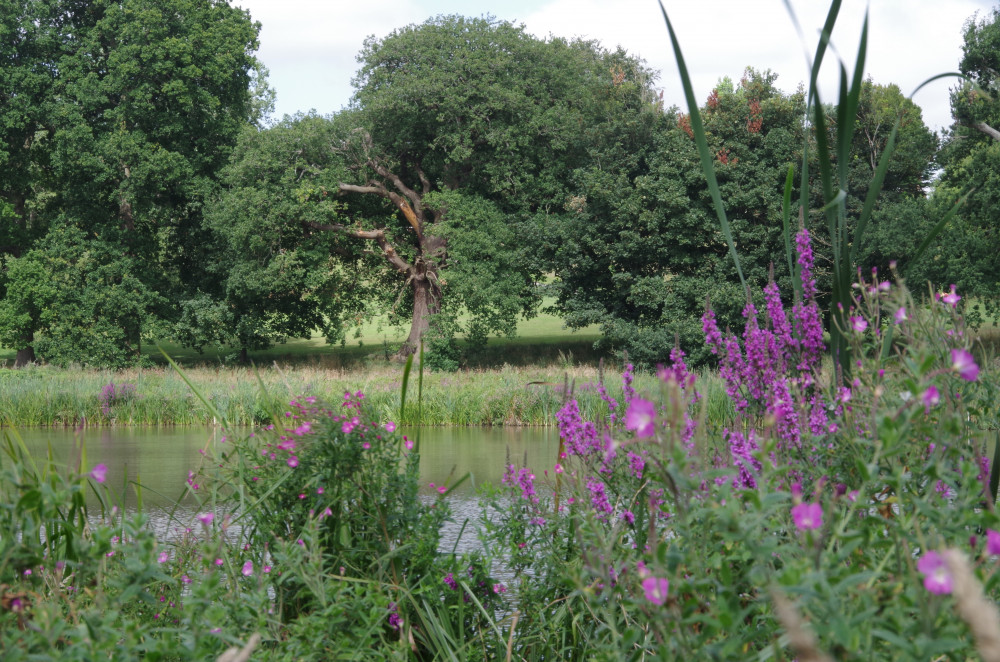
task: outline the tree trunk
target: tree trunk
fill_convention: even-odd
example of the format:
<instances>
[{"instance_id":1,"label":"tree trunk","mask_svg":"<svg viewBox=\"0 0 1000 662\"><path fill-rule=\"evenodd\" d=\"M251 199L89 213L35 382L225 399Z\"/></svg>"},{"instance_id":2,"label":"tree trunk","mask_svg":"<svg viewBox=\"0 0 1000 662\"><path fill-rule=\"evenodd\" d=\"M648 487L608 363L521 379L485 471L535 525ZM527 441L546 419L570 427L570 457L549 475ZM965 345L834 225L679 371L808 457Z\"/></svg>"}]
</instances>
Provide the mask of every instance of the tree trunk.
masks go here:
<instances>
[{"instance_id":1,"label":"tree trunk","mask_svg":"<svg viewBox=\"0 0 1000 662\"><path fill-rule=\"evenodd\" d=\"M27 347L17 350L14 365L15 368L20 368L35 362L35 354L32 346L28 345Z\"/></svg>"},{"instance_id":2,"label":"tree trunk","mask_svg":"<svg viewBox=\"0 0 1000 662\"><path fill-rule=\"evenodd\" d=\"M413 313L410 331L407 339L397 354L398 358L403 359L418 351L421 339L429 327L429 316L439 312L441 292L436 279L428 278L427 274L420 274L412 279L413 297Z\"/></svg>"}]
</instances>

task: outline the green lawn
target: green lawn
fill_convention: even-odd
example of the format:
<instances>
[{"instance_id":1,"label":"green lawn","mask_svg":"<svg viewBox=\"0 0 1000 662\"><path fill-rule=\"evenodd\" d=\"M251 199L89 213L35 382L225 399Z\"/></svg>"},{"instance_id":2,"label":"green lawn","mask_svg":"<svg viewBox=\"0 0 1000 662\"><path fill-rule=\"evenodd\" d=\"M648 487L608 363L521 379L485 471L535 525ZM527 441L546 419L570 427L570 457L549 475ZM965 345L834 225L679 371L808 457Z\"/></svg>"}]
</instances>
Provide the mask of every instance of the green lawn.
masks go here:
<instances>
[{"instance_id":1,"label":"green lawn","mask_svg":"<svg viewBox=\"0 0 1000 662\"><path fill-rule=\"evenodd\" d=\"M516 338L491 338L486 345L469 356L469 366L476 367L546 363L557 361L590 363L599 359L592 345L601 336L596 324L576 332L567 329L560 318L550 314L542 313L530 320L519 320ZM275 362L288 363L312 362L330 368L347 368L367 363L387 361L406 337L409 327L388 326L384 320L372 319L350 333L344 345L327 343L324 337L315 335L308 339L294 339L266 350L249 353L251 360L258 364ZM160 347L182 365L230 363L234 361L239 348L220 347L208 348L202 353L165 341ZM153 342L143 347L143 353L157 363L164 363L162 356ZM15 356L15 350L0 348L0 364L11 364Z\"/></svg>"}]
</instances>

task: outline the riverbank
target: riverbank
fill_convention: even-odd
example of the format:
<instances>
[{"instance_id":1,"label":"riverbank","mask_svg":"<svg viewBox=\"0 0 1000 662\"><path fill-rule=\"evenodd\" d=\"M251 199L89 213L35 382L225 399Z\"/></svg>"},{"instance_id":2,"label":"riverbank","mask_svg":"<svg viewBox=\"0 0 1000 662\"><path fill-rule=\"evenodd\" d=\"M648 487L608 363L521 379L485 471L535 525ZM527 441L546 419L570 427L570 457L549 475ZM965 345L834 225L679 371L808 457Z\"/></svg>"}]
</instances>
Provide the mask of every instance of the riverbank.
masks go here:
<instances>
[{"instance_id":1,"label":"riverbank","mask_svg":"<svg viewBox=\"0 0 1000 662\"><path fill-rule=\"evenodd\" d=\"M492 426L552 425L564 399L566 385L573 389L585 417L595 417L608 410L598 392L599 370L591 366L529 366L424 374L422 410L418 419L417 402L418 374L411 374L406 413L399 421L402 368L395 364L348 370L329 369L315 366L243 368L214 366L184 369L184 375L211 406L207 406L172 368L139 369L113 372L43 366L0 371L0 424L21 427L50 426L99 426L232 424L241 425L261 423L282 412L290 399L309 395L337 403L346 391L362 391L372 412L383 420L395 420L401 424ZM707 400L710 420L723 420L730 406L720 382L714 378L703 378L700 383ZM620 367L614 366L605 370L604 382L610 395L622 402ZM657 389L655 374L637 373L635 387L648 392Z\"/></svg>"}]
</instances>

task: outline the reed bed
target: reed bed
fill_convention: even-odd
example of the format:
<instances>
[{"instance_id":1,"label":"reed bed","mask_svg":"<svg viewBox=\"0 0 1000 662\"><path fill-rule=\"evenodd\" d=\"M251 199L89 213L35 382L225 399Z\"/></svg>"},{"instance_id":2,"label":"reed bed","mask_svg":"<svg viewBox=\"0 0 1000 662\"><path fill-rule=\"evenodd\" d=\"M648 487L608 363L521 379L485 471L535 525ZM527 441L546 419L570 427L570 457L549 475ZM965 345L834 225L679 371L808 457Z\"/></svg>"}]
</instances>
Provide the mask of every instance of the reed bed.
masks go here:
<instances>
[{"instance_id":1,"label":"reed bed","mask_svg":"<svg viewBox=\"0 0 1000 662\"><path fill-rule=\"evenodd\" d=\"M184 374L226 422L236 425L258 424L283 411L286 403L292 398L311 395L337 403L346 390L364 392L369 407L379 418L404 424L486 426L497 425L520 426L552 425L568 388L572 390L585 417L596 419L608 410L598 393L599 371L592 367L509 367L453 373L424 373L422 406L418 416L415 378L410 380L410 395L401 421L399 414L402 370L396 366L379 366L358 370L341 370L310 366L285 368L267 367L254 369L219 367L185 369ZM163 368L111 372L41 367L0 371L0 425L31 426L152 426L222 424L174 370ZM727 420L731 406L718 380L707 376L698 383L706 397L709 420ZM617 370L607 369L603 380L610 395L622 403L621 383ZM641 393L656 390L656 375L639 372L634 384ZM110 398L108 384L115 384L115 395Z\"/></svg>"}]
</instances>

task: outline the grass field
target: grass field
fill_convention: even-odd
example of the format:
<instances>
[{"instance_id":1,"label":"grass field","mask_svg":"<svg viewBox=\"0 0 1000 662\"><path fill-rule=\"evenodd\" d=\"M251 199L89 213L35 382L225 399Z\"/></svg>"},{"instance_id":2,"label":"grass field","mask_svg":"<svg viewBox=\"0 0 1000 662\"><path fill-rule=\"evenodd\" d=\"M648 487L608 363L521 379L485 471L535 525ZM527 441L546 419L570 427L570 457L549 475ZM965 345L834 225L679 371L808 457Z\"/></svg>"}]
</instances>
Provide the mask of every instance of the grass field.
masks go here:
<instances>
[{"instance_id":1,"label":"grass field","mask_svg":"<svg viewBox=\"0 0 1000 662\"><path fill-rule=\"evenodd\" d=\"M596 325L577 331L567 330L561 319L551 314L542 313L529 320L519 320L516 338L491 338L487 344L469 357L468 368L500 367L506 364L523 366L567 362L596 364L600 357L592 346L601 335ZM334 369L348 369L388 362L408 333L408 326L387 326L384 321L373 319L349 334L345 344L329 344L324 337L316 335L308 339L293 339L266 350L251 352L249 359L257 365L284 364L305 364ZM182 366L234 364L239 348L226 347L206 348L203 353L168 342L163 342L158 345ZM156 343L148 343L142 352L156 364L165 365L165 361ZM0 366L13 364L15 350L0 347Z\"/></svg>"}]
</instances>

